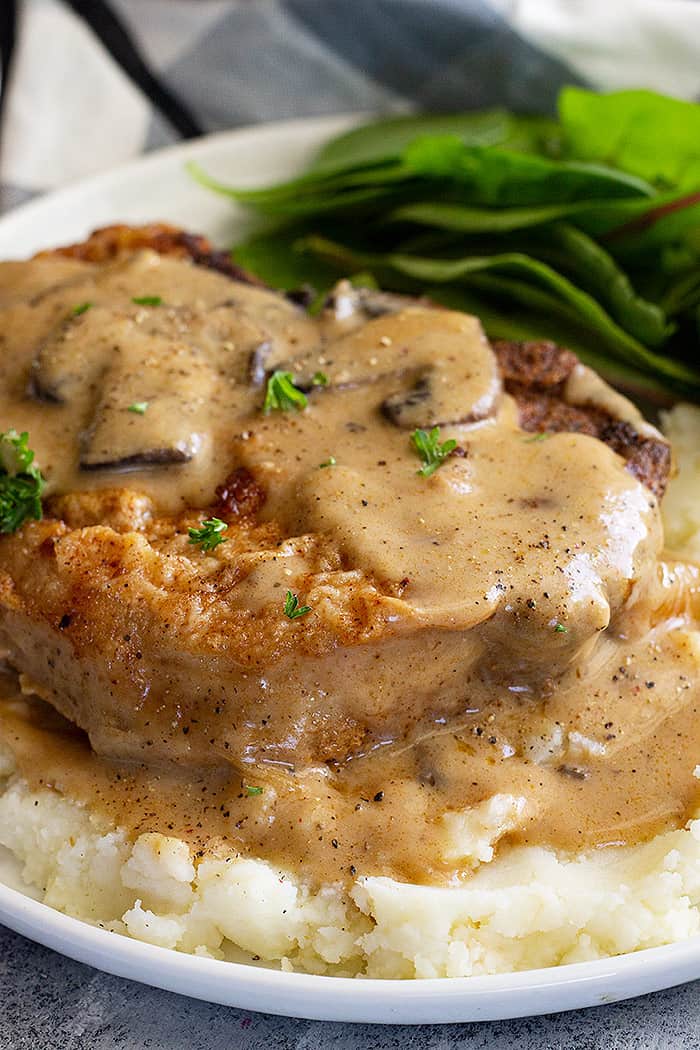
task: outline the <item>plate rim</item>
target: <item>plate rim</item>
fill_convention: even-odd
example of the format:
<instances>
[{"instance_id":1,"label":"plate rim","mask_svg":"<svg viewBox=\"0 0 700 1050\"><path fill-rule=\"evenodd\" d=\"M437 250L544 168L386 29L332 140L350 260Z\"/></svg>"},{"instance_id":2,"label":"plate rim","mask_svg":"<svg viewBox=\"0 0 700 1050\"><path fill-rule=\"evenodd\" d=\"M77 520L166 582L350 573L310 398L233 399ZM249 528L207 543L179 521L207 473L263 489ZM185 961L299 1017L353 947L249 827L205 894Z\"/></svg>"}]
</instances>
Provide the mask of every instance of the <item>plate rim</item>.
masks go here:
<instances>
[{"instance_id":1,"label":"plate rim","mask_svg":"<svg viewBox=\"0 0 700 1050\"><path fill-rule=\"evenodd\" d=\"M280 971L273 968L194 955L140 941L117 932L111 932L64 913L0 882L0 921L15 932L68 957L111 974L214 1003L299 1018L357 1023L410 1024L492 1021L605 1005L683 984L698 974L700 965L700 933L678 942L605 958L538 969L488 975L410 979L349 977ZM641 971L644 980L632 990L614 984L630 977L629 971ZM427 1003L448 1011L448 1016L420 1016ZM197 984L184 990L180 981L193 977L194 968ZM563 989L569 993L559 1004L549 998ZM149 970L148 978L133 975L133 966ZM317 1003L328 993L328 1006ZM42 929L37 937L35 925Z\"/></svg>"},{"instance_id":2,"label":"plate rim","mask_svg":"<svg viewBox=\"0 0 700 1050\"><path fill-rule=\"evenodd\" d=\"M0 872L0 922L24 937L107 973L207 1001L286 1016L332 1021L415 1024L485 1021L537 1015L606 1004L671 987L700 977L700 934L673 943L606 958L518 972L466 977L406 979L355 978L290 972L249 964L196 956L113 933L59 911L4 883ZM78 208L82 196L116 184L122 177L131 180L149 176L161 167L278 138L288 141L299 131L320 145L324 138L365 119L371 114L355 112L298 118L243 126L168 146L33 199L0 216L0 235L8 238L48 211Z\"/></svg>"},{"instance_id":3,"label":"plate rim","mask_svg":"<svg viewBox=\"0 0 700 1050\"><path fill-rule=\"evenodd\" d=\"M316 138L316 145L320 145L326 136L331 136L373 117L378 117L382 114L363 111L354 111L335 114L327 114L250 124L211 133L144 153L113 167L40 194L0 215L0 233L4 234L15 226L20 227L45 211L71 205L85 193L92 193L113 183L122 176L131 179L148 174L151 169L158 169L165 162L184 164L188 160L203 153L242 144L248 139L259 142L279 136L286 139L298 131ZM205 187L199 186L192 180L192 189L204 191ZM151 221L159 222L155 216Z\"/></svg>"}]
</instances>

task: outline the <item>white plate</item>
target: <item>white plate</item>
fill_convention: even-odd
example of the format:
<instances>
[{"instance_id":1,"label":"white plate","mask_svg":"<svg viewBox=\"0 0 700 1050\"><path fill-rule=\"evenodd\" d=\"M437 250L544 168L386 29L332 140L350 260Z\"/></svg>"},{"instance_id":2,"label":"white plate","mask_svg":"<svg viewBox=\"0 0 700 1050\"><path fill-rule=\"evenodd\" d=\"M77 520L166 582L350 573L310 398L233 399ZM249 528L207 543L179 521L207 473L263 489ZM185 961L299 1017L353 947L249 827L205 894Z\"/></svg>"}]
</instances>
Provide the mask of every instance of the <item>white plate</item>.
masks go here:
<instances>
[{"instance_id":1,"label":"white plate","mask_svg":"<svg viewBox=\"0 0 700 1050\"><path fill-rule=\"evenodd\" d=\"M0 920L14 930L61 953L114 974L209 1001L261 1011L324 1020L391 1023L429 1023L490 1020L546 1013L607 1003L676 985L700 976L700 938L612 959L509 975L400 982L311 976L189 956L109 933L59 913L11 887L18 883L7 860L0 857ZM171 221L190 230L208 234L223 247L244 231L249 218L225 200L195 186L183 168L186 161L194 158L209 172L241 185L273 181L294 174L323 140L356 122L357 116L284 122L209 137L160 152L22 207L0 221L0 258L20 258L42 248L80 239L94 227L115 222Z\"/></svg>"}]
</instances>

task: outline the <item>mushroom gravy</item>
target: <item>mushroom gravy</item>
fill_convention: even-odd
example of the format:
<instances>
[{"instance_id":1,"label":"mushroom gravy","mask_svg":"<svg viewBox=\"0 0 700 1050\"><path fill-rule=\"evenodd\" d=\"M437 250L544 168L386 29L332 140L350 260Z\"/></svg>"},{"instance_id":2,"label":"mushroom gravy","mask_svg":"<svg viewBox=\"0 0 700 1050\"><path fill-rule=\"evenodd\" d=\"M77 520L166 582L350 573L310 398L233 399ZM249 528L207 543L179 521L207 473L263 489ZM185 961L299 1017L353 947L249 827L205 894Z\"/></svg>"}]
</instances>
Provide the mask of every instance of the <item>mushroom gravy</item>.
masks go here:
<instances>
[{"instance_id":1,"label":"mushroom gravy","mask_svg":"<svg viewBox=\"0 0 700 1050\"><path fill-rule=\"evenodd\" d=\"M142 252L102 267L57 258L0 266L0 416L4 426L26 431L48 483L47 519L0 541L0 643L31 696L19 696L11 674L4 682L0 729L30 783L51 785L133 830L180 835L202 851L224 845L302 870L318 881L378 873L418 882L443 882L472 864L451 841L442 815L467 810L498 793L526 799L504 842L538 843L569 850L641 839L684 821L697 806L700 584L696 567L663 559L658 502L604 443L580 433L529 435L519 428L515 402L503 391L497 362L474 317L415 304L373 318L338 301L316 321L278 296L177 260ZM645 428L632 407L579 365L566 393L576 403L594 402ZM263 413L266 380L275 369L288 370L309 401L304 411ZM409 435L435 426L459 448L425 478ZM208 554L187 543L187 527L214 512L228 521L227 541ZM239 471L255 485L254 512L217 509L216 490ZM312 610L290 622L282 611L288 589Z\"/></svg>"}]
</instances>

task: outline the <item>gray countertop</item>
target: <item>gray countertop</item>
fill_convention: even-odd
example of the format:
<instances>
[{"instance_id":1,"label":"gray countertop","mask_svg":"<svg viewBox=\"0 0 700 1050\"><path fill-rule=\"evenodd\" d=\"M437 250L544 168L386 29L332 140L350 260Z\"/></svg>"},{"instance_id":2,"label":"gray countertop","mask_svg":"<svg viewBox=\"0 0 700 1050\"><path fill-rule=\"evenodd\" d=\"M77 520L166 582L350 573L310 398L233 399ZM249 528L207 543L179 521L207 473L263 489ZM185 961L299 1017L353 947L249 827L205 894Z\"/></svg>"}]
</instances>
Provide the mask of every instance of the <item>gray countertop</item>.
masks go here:
<instances>
[{"instance_id":1,"label":"gray countertop","mask_svg":"<svg viewBox=\"0 0 700 1050\"><path fill-rule=\"evenodd\" d=\"M206 1004L104 974L64 958L0 927L0 1050L178 1050L315 1050L331 1046L336 1050L540 1050L664 1050L700 1047L700 982L603 1008L529 1019L471 1025L427 1026L423 1027L344 1025L286 1019Z\"/></svg>"}]
</instances>

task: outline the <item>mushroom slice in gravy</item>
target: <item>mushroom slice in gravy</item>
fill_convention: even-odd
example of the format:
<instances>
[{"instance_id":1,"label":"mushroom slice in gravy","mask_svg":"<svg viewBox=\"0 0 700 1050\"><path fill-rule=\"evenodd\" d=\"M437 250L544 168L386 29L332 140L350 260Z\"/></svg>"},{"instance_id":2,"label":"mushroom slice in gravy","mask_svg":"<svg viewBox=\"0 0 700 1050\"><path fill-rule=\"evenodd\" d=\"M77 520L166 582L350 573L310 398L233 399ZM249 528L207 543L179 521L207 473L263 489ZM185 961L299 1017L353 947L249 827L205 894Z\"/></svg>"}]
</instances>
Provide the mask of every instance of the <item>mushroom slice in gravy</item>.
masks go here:
<instances>
[{"instance_id":1,"label":"mushroom slice in gravy","mask_svg":"<svg viewBox=\"0 0 700 1050\"><path fill-rule=\"evenodd\" d=\"M495 413L501 395L501 380L496 359L476 318L450 311L437 312L428 308L411 307L366 323L343 338L335 340L320 354L317 349L306 357L292 362L291 367L299 385L307 389L311 387L320 364L327 379L324 389L350 387L395 378L393 385L400 387L383 398L380 407L385 416L398 426L410 429L479 421Z\"/></svg>"}]
</instances>

